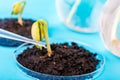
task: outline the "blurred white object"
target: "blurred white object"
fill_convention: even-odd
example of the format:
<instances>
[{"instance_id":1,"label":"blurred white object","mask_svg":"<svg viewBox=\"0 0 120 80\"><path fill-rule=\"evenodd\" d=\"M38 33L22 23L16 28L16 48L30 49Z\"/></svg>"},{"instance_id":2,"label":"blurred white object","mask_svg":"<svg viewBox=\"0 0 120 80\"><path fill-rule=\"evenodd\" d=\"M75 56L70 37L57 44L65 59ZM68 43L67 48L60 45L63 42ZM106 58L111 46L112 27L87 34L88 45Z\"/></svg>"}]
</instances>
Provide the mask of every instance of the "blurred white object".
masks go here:
<instances>
[{"instance_id":1,"label":"blurred white object","mask_svg":"<svg viewBox=\"0 0 120 80\"><path fill-rule=\"evenodd\" d=\"M108 0L105 5L101 15L100 24L100 29L101 35L105 44L106 48L109 50L115 55L120 57L120 39L119 41L120 37L120 0Z\"/></svg>"},{"instance_id":2,"label":"blurred white object","mask_svg":"<svg viewBox=\"0 0 120 80\"><path fill-rule=\"evenodd\" d=\"M56 8L58 15L60 18L67 26L68 27L73 30L81 32L91 33L92 32L97 32L99 29L98 30L99 26L99 17L103 6L106 0L93 0L95 1L91 0L56 0Z\"/></svg>"}]
</instances>

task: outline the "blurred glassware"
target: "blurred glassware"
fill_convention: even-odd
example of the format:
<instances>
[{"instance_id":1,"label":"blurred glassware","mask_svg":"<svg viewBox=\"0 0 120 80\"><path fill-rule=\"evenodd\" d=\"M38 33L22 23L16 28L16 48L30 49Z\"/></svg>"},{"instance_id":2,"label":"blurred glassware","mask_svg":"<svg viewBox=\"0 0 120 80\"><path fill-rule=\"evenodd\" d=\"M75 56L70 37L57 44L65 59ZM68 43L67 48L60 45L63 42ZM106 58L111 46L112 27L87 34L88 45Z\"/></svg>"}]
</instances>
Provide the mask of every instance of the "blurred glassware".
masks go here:
<instances>
[{"instance_id":1,"label":"blurred glassware","mask_svg":"<svg viewBox=\"0 0 120 80\"><path fill-rule=\"evenodd\" d=\"M107 1L105 0L93 0L95 1L91 0L56 0L56 8L58 15L60 18L67 26L68 27L73 30L80 32L90 33L94 32L98 32L99 31L98 27L99 21L99 17L104 4Z\"/></svg>"},{"instance_id":2,"label":"blurred glassware","mask_svg":"<svg viewBox=\"0 0 120 80\"><path fill-rule=\"evenodd\" d=\"M101 14L100 25L100 29L101 37L102 37L105 44L106 48L110 51L115 55L119 57L120 57L120 0L108 0L105 5L103 10Z\"/></svg>"}]
</instances>

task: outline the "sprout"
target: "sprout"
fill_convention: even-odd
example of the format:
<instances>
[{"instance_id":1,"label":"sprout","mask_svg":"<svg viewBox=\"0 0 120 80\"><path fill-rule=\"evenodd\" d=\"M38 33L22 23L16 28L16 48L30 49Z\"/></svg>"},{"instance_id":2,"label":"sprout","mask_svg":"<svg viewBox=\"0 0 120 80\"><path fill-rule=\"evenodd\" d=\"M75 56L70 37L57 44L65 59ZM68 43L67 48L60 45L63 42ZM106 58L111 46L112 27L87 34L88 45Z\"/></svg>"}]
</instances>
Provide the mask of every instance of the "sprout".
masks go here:
<instances>
[{"instance_id":1,"label":"sprout","mask_svg":"<svg viewBox=\"0 0 120 80\"><path fill-rule=\"evenodd\" d=\"M12 13L11 11L12 16L14 13L15 15L19 14L18 21L19 24L23 26L22 15L23 10L26 4L26 2L27 1L23 0L19 2L16 2L13 6Z\"/></svg>"},{"instance_id":2,"label":"sprout","mask_svg":"<svg viewBox=\"0 0 120 80\"><path fill-rule=\"evenodd\" d=\"M47 54L49 57L53 54L52 53L49 41L48 33L48 29L47 22L44 20L39 20L35 22L34 22L32 26L31 31L32 37L34 40L41 41L44 39L46 40L47 48ZM43 49L39 46L39 48L37 45L37 48Z\"/></svg>"}]
</instances>

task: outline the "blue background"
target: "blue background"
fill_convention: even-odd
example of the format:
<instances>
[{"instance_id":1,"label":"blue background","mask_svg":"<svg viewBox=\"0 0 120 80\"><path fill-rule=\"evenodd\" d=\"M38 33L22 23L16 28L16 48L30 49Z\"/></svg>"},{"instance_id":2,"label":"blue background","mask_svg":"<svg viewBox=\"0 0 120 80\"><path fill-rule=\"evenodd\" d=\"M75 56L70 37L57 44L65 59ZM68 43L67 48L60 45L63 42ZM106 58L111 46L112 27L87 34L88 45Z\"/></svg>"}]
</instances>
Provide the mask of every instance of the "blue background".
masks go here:
<instances>
[{"instance_id":1,"label":"blue background","mask_svg":"<svg viewBox=\"0 0 120 80\"><path fill-rule=\"evenodd\" d=\"M76 32L69 29L60 21L58 16L57 15L55 5L55 0L27 0L27 5L24 11L23 16L25 18L31 18L36 20L42 18L47 20L49 24L49 32L50 38L59 39L59 40L66 39L75 39L73 40L84 42L88 44L93 46L100 51L100 53L104 55L106 61L104 69L101 75L97 78L94 80L120 80L120 58L117 57L112 54L112 53L105 49L104 45L101 38L100 37L100 33L90 33L92 34L80 33ZM0 46L0 80L36 80L26 75L18 69L15 63L15 57L13 53L14 51L17 47L10 47ZM12 5L16 0L0 0L0 18L16 17L18 16L12 16L10 15L11 11Z\"/></svg>"}]
</instances>

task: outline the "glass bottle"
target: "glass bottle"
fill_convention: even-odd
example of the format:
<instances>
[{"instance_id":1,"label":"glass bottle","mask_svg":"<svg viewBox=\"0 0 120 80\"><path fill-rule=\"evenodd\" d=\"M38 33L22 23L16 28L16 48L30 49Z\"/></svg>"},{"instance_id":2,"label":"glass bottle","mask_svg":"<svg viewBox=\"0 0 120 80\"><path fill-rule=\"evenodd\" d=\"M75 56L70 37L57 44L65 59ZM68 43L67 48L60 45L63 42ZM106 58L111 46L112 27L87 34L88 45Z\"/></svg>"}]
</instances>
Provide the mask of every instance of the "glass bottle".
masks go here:
<instances>
[{"instance_id":1,"label":"glass bottle","mask_svg":"<svg viewBox=\"0 0 120 80\"><path fill-rule=\"evenodd\" d=\"M98 23L99 25L99 17L103 6L106 1L107 0L93 0L95 1L91 0L56 0L56 7L58 15L62 21L66 24L66 26L73 30L80 32L90 33L93 32L97 32L99 30L98 25L99 27Z\"/></svg>"},{"instance_id":2,"label":"glass bottle","mask_svg":"<svg viewBox=\"0 0 120 80\"><path fill-rule=\"evenodd\" d=\"M100 32L103 40L107 49L109 50L115 55L120 57L120 0L107 0L107 1L101 14L100 25Z\"/></svg>"}]
</instances>

